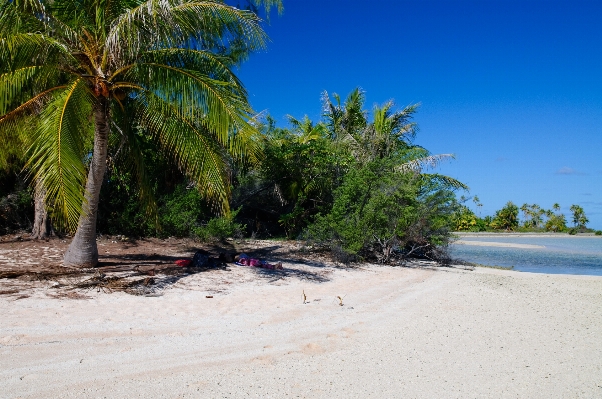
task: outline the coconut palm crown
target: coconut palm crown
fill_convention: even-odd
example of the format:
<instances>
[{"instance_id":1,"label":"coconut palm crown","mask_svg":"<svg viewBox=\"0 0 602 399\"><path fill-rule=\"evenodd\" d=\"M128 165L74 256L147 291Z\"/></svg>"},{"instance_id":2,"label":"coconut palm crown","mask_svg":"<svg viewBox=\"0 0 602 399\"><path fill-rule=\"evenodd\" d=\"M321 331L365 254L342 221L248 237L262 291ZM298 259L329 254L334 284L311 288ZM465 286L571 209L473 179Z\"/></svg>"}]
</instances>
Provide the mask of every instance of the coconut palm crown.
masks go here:
<instances>
[{"instance_id":1,"label":"coconut palm crown","mask_svg":"<svg viewBox=\"0 0 602 399\"><path fill-rule=\"evenodd\" d=\"M254 153L254 127L249 123L251 111L244 88L231 69L253 51L264 48L267 39L256 13L235 8L220 0L195 1L191 0L1 0L0 5L0 133L25 127L33 142L27 150L27 168L33 181L41 181L46 189L46 199L67 228L77 232L65 256L65 264L82 267L97 265L96 218L100 190L106 168L109 140L122 140L130 150L128 159L141 184L143 197L145 176L143 159L137 151L140 131L152 138L209 199L223 211L228 211L229 183L224 151L234 158ZM277 0L257 0L256 4L268 7L282 4Z\"/></svg>"},{"instance_id":2,"label":"coconut palm crown","mask_svg":"<svg viewBox=\"0 0 602 399\"><path fill-rule=\"evenodd\" d=\"M452 189L459 189L468 190L468 187L456 179L440 174L422 173L425 169L437 167L442 161L455 158L453 154L438 154L434 155L424 148L411 143L417 132L417 124L411 121L418 108L419 104L409 105L398 111L394 111L395 102L389 101L381 106L375 105L372 113L373 121L369 123L368 112L364 110L365 94L359 87L350 92L343 104L339 95L334 94L332 100L327 92L322 93L324 126L334 143L347 148L361 166L378 159L387 158L395 158L397 171L403 173L411 172L419 175L423 180L433 182Z\"/></svg>"}]
</instances>

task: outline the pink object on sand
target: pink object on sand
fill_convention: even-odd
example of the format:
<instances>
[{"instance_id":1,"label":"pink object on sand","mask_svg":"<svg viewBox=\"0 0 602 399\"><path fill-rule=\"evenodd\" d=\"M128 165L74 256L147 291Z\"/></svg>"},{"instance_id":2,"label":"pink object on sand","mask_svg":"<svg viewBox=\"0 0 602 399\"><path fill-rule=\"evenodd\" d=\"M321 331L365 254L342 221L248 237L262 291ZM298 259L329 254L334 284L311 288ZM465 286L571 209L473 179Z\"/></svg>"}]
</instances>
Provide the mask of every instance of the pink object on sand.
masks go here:
<instances>
[{"instance_id":1,"label":"pink object on sand","mask_svg":"<svg viewBox=\"0 0 602 399\"><path fill-rule=\"evenodd\" d=\"M179 266L184 267L185 267L189 266L192 262L192 260L186 259L181 259L174 262Z\"/></svg>"},{"instance_id":2,"label":"pink object on sand","mask_svg":"<svg viewBox=\"0 0 602 399\"><path fill-rule=\"evenodd\" d=\"M256 267L269 269L276 270L283 269L282 265L280 262L276 264L271 264L265 261L262 261L258 259L250 258L245 254L241 254L236 264L242 266Z\"/></svg>"}]
</instances>

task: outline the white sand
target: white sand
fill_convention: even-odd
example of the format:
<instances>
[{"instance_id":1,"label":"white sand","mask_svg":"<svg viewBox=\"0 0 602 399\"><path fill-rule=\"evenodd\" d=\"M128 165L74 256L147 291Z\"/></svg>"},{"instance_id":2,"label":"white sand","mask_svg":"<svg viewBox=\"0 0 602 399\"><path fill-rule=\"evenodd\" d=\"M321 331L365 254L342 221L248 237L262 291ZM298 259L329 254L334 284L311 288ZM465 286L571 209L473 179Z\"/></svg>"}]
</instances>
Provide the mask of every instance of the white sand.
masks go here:
<instances>
[{"instance_id":1,"label":"white sand","mask_svg":"<svg viewBox=\"0 0 602 399\"><path fill-rule=\"evenodd\" d=\"M510 243L499 242L479 241L462 240L454 241L454 244L476 246L498 247L513 248L534 249L538 249L545 248L545 246L539 245L530 244Z\"/></svg>"},{"instance_id":2,"label":"white sand","mask_svg":"<svg viewBox=\"0 0 602 399\"><path fill-rule=\"evenodd\" d=\"M291 278L273 282L246 268L199 274L185 278L163 296L154 298L91 292L89 300L51 299L40 289L33 297L17 300L0 295L0 398L230 398L247 397L362 398L366 397L501 398L602 397L602 278L533 274L477 268L474 272L445 269L440 271L367 266L359 270L332 270L328 282L316 283ZM302 289L306 292L309 304L302 304ZM335 296L344 296L342 307Z\"/></svg>"}]
</instances>

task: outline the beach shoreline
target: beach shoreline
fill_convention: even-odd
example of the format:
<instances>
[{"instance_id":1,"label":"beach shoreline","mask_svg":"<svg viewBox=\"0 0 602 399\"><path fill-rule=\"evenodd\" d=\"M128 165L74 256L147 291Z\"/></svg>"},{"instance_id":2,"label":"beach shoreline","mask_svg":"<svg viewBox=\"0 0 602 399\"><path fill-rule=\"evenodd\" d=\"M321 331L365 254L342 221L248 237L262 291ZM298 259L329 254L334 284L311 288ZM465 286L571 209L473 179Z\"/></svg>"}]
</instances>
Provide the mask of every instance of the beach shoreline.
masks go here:
<instances>
[{"instance_id":1,"label":"beach shoreline","mask_svg":"<svg viewBox=\"0 0 602 399\"><path fill-rule=\"evenodd\" d=\"M527 249L542 249L546 247L542 245L527 244L515 243L495 242L491 241L478 241L462 240L453 241L455 245L461 245L480 246L491 247L516 248Z\"/></svg>"},{"instance_id":2,"label":"beach shoreline","mask_svg":"<svg viewBox=\"0 0 602 399\"><path fill-rule=\"evenodd\" d=\"M598 236L594 233L579 233L575 234L563 233L539 232L453 232L452 234L461 238L474 237L531 237L554 238L573 238L594 237L598 237L602 238L601 236Z\"/></svg>"},{"instance_id":3,"label":"beach shoreline","mask_svg":"<svg viewBox=\"0 0 602 399\"><path fill-rule=\"evenodd\" d=\"M536 274L481 268L469 271L456 268L364 266L353 268L284 262L287 275L241 267L196 274L183 278L157 298L90 291L78 299L52 297L52 286L39 285L28 298L0 295L0 308L4 317L0 337L0 378L3 382L2 398L77 397L246 397L370 397L596 397L602 395L602 336L602 277ZM292 270L311 270L320 272L321 278L310 279Z\"/></svg>"}]
</instances>

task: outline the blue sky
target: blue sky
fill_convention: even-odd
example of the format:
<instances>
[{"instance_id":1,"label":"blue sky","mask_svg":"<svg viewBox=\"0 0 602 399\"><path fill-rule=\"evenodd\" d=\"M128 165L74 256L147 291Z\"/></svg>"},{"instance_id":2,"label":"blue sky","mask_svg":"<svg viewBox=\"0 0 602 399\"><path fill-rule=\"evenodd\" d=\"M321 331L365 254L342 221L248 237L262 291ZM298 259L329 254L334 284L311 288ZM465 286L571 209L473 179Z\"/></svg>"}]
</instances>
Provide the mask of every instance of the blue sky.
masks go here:
<instances>
[{"instance_id":1,"label":"blue sky","mask_svg":"<svg viewBox=\"0 0 602 399\"><path fill-rule=\"evenodd\" d=\"M356 86L366 91L367 109L393 98L400 107L415 103L422 104L415 119L421 128L415 142L435 153L454 153L457 159L439 166L438 172L456 177L472 189L466 196L477 195L483 204L482 215L492 214L510 200L517 204L534 203L549 209L557 201L568 218L570 204L581 204L590 220L590 227L602 229L602 27L602 1L509 1L284 0L285 12L279 17L274 15L266 29L271 39L268 51L254 54L238 72L249 93L251 103L256 111L268 110L281 127L287 127L286 113L299 118L306 114L315 121L320 119L321 92L338 93L344 98Z\"/></svg>"}]
</instances>

